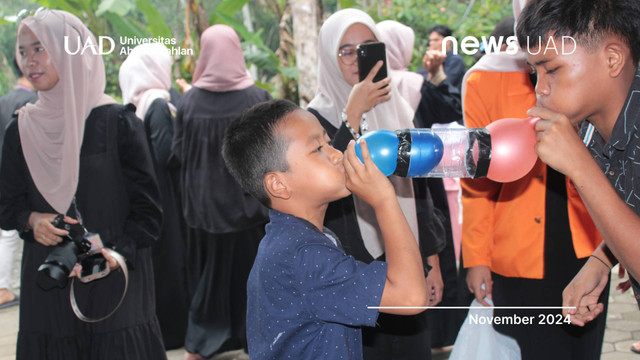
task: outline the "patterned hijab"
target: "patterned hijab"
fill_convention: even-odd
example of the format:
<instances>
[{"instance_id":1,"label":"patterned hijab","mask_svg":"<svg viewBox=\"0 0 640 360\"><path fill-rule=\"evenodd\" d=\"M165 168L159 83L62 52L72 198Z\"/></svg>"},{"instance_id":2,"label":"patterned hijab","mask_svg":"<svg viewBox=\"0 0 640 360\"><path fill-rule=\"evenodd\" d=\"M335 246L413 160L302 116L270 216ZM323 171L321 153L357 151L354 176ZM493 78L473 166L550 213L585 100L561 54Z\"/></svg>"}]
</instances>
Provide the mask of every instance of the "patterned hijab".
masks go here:
<instances>
[{"instance_id":1,"label":"patterned hijab","mask_svg":"<svg viewBox=\"0 0 640 360\"><path fill-rule=\"evenodd\" d=\"M158 43L140 44L134 48L120 67L119 74L119 81L122 92L123 103L133 103L136 107L136 113L137 117L143 120L149 107L156 99L160 98L166 100L168 104L170 100L169 90L171 86L171 71L172 59L165 45Z\"/></svg>"},{"instance_id":2,"label":"patterned hijab","mask_svg":"<svg viewBox=\"0 0 640 360\"><path fill-rule=\"evenodd\" d=\"M339 45L345 33L350 26L357 23L363 24L369 28L377 39L381 39L373 20L369 15L360 10L352 9L344 9L333 14L323 24L319 33L319 48L318 85L317 94L309 104L309 108L315 109L337 129L341 126L341 112L346 106L352 86L347 83L343 76L338 63L338 51ZM380 129L394 130L414 127L413 122L414 112L411 107L399 94L392 81L391 100L379 104L365 114L371 130ZM384 244L381 231L372 208L358 197L354 196L357 217L360 230L365 246L371 255L376 258L384 253ZM418 239L418 230L413 183L411 179L390 176L389 180L393 183L400 206L413 232L416 239Z\"/></svg>"},{"instance_id":3,"label":"patterned hijab","mask_svg":"<svg viewBox=\"0 0 640 360\"><path fill-rule=\"evenodd\" d=\"M56 10L43 10L36 15L25 18L18 26L18 34L23 27L28 27L40 41L57 71L59 80L55 86L49 90L38 92L38 99L35 104L28 104L18 111L19 120L18 124L23 153L30 173L37 188L47 202L59 213L66 213L70 206L78 186L80 154L86 118L94 107L116 102L104 93L105 83L104 63L100 54L94 54L89 48L74 55L68 54L64 49L64 40L67 36L72 49L78 40L80 48L89 38L92 44L97 44L95 37L77 17L67 12ZM16 55L19 46L16 42ZM17 56L18 64L21 59Z\"/></svg>"},{"instance_id":4,"label":"patterned hijab","mask_svg":"<svg viewBox=\"0 0 640 360\"><path fill-rule=\"evenodd\" d=\"M247 73L246 64L238 36L232 28L226 25L213 25L204 31L200 39L201 51L196 66L193 85L199 88L215 92L222 92L245 89L255 83Z\"/></svg>"}]
</instances>

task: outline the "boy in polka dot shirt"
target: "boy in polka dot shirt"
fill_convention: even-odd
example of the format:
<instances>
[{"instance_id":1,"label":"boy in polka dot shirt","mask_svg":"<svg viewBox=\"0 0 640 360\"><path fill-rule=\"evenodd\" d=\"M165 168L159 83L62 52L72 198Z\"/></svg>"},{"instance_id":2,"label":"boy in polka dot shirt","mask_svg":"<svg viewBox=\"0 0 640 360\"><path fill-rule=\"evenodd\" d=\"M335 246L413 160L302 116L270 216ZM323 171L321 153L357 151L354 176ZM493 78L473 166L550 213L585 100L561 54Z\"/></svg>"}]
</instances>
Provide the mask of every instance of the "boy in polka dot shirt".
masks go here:
<instances>
[{"instance_id":1,"label":"boy in polka dot shirt","mask_svg":"<svg viewBox=\"0 0 640 360\"><path fill-rule=\"evenodd\" d=\"M274 100L257 105L246 111L229 126L224 140L223 155L228 169L245 190L270 208L270 218L247 284L247 338L251 360L270 359L362 359L361 326L374 326L379 311L395 314L416 314L424 309L406 307L425 307L428 301L422 261L417 243L397 202L392 185L371 161L366 144L362 143L364 165L355 155L353 141L344 154L332 147L327 133L312 114L285 100ZM322 225L328 204L352 193L360 197L374 208L385 240L386 262L362 263L345 254L337 237ZM401 307L389 309L369 308L386 306Z\"/></svg>"}]
</instances>

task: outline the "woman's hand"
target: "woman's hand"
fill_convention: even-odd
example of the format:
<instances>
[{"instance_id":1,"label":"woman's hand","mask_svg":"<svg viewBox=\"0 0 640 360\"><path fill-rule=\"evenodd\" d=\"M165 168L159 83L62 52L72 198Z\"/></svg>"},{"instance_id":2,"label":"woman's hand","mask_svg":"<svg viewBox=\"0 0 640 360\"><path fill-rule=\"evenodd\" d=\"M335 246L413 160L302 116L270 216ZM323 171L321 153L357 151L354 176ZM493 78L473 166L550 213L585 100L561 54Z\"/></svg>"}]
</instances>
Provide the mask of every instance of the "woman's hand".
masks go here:
<instances>
[{"instance_id":1,"label":"woman's hand","mask_svg":"<svg viewBox=\"0 0 640 360\"><path fill-rule=\"evenodd\" d=\"M384 63L379 60L364 80L354 86L350 94L345 111L350 126L354 129L359 129L362 114L368 111L376 105L382 102L389 100L391 96L390 77L386 78L374 83L373 79Z\"/></svg>"},{"instance_id":2,"label":"woman's hand","mask_svg":"<svg viewBox=\"0 0 640 360\"><path fill-rule=\"evenodd\" d=\"M33 230L34 239L39 243L45 246L54 246L58 244L62 241L62 237L69 235L68 231L56 228L52 223L57 214L33 212L29 215L28 224ZM70 224L77 224L78 221L65 215L63 221Z\"/></svg>"},{"instance_id":3,"label":"woman's hand","mask_svg":"<svg viewBox=\"0 0 640 360\"><path fill-rule=\"evenodd\" d=\"M106 260L109 266L110 271L113 271L118 269L119 268L119 264L118 263L105 248L101 248L101 253ZM69 275L69 278L74 277L81 277L82 267L80 263L76 263L73 268Z\"/></svg>"},{"instance_id":4,"label":"woman's hand","mask_svg":"<svg viewBox=\"0 0 640 360\"><path fill-rule=\"evenodd\" d=\"M103 256L104 256L108 263L111 271L113 271L119 268L119 264L118 263L105 248L102 248L101 251Z\"/></svg>"},{"instance_id":5,"label":"woman's hand","mask_svg":"<svg viewBox=\"0 0 640 360\"><path fill-rule=\"evenodd\" d=\"M190 84L185 80L181 78L180 79L176 79L175 82L179 87L181 91L181 93L185 93L191 89L192 87L192 85Z\"/></svg>"}]
</instances>

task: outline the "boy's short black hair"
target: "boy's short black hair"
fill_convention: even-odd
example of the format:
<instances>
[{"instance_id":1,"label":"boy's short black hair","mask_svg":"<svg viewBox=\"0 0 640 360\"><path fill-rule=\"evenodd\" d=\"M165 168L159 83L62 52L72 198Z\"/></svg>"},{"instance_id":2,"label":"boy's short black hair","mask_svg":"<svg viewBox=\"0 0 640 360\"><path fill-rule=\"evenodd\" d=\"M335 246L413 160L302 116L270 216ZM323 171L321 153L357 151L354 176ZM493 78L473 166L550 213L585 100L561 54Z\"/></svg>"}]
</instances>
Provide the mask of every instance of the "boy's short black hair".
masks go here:
<instances>
[{"instance_id":1,"label":"boy's short black hair","mask_svg":"<svg viewBox=\"0 0 640 360\"><path fill-rule=\"evenodd\" d=\"M430 33L435 32L439 34L444 37L450 36L452 35L452 31L449 27L445 25L440 24L438 25L433 26L427 30L427 34L432 34Z\"/></svg>"},{"instance_id":2,"label":"boy's short black hair","mask_svg":"<svg viewBox=\"0 0 640 360\"><path fill-rule=\"evenodd\" d=\"M266 174L273 171L287 171L289 167L286 157L286 152L288 144L283 138L277 135L277 129L288 114L300 108L295 104L287 100L273 100L260 103L246 110L228 126L223 140L222 153L227 169L241 186L245 190L267 207L272 206L263 182Z\"/></svg>"},{"instance_id":3,"label":"boy's short black hair","mask_svg":"<svg viewBox=\"0 0 640 360\"><path fill-rule=\"evenodd\" d=\"M577 44L588 49L594 49L605 36L612 35L617 35L629 46L634 63L637 64L640 59L640 1L636 0L530 0L519 17L516 31L519 45L527 50L527 39L529 48L535 48L546 43L550 34L556 37L569 36L574 38Z\"/></svg>"}]
</instances>

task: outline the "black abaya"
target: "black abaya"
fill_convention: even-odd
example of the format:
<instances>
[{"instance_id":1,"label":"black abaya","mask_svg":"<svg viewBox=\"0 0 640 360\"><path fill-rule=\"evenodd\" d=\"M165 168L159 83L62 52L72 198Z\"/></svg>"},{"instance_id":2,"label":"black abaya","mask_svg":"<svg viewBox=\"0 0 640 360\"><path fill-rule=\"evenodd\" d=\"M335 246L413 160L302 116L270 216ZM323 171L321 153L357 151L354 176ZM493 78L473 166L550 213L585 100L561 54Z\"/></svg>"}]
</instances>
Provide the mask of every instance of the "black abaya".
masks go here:
<instances>
[{"instance_id":1,"label":"black abaya","mask_svg":"<svg viewBox=\"0 0 640 360\"><path fill-rule=\"evenodd\" d=\"M245 89L226 92L213 92L195 87L185 93L179 101L173 152L181 164L180 177L183 215L188 227L188 286L193 298L191 303L185 347L188 352L208 357L218 352L246 347L246 281L258 248L258 243L264 235L264 226L268 221L267 209L254 198L243 190L227 170L221 154L222 139L229 124L244 110L256 104L271 99L269 93L253 85Z\"/></svg>"},{"instance_id":2,"label":"black abaya","mask_svg":"<svg viewBox=\"0 0 640 360\"><path fill-rule=\"evenodd\" d=\"M155 172L157 177L164 218L159 239L152 248L152 254L156 294L156 312L161 328L166 349L175 349L183 346L186 332L189 300L186 284L185 251L185 237L183 233L184 224L180 208L180 200L178 192L178 168L170 162L171 148L173 137L174 118L166 101L160 98L153 101L146 112L144 121L145 127L151 146Z\"/></svg>"},{"instance_id":3,"label":"black abaya","mask_svg":"<svg viewBox=\"0 0 640 360\"><path fill-rule=\"evenodd\" d=\"M42 290L36 283L37 269L54 247L43 246L33 239L33 232L26 227L30 212L56 213L37 190L29 172L23 154L16 120L10 124L6 132L0 176L0 228L19 230L25 241L22 262L20 318L16 359L96 359L153 360L166 358L159 326L155 315L153 274L150 247L156 240L160 229L161 215L158 191L149 150L142 122L135 117L132 108L119 105L105 105L92 110L86 121L82 148L80 154L79 182L75 198L85 226L89 231L100 234L104 244L123 254L129 265L129 287L123 303L114 315L99 323L85 323L76 318L69 303L69 284L63 289ZM122 291L123 279L121 271L116 271L107 277L76 288L80 306L88 316L105 315L118 300ZM71 206L68 215L77 217L75 207Z\"/></svg>"}]
</instances>

